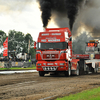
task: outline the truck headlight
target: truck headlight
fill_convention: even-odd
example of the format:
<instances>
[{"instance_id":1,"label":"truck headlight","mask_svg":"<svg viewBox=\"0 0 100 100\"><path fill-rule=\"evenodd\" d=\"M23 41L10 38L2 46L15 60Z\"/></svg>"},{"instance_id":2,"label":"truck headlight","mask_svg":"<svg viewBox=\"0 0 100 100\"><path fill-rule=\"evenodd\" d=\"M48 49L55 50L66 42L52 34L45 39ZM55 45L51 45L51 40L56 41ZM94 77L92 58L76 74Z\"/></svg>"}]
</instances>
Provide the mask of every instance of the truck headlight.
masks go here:
<instances>
[{"instance_id":1,"label":"truck headlight","mask_svg":"<svg viewBox=\"0 0 100 100\"><path fill-rule=\"evenodd\" d=\"M40 62L39 64L38 62L37 66L41 66Z\"/></svg>"},{"instance_id":2,"label":"truck headlight","mask_svg":"<svg viewBox=\"0 0 100 100\"><path fill-rule=\"evenodd\" d=\"M60 63L60 65L66 65L66 63Z\"/></svg>"},{"instance_id":3,"label":"truck headlight","mask_svg":"<svg viewBox=\"0 0 100 100\"><path fill-rule=\"evenodd\" d=\"M43 63L43 65L46 65L46 63Z\"/></svg>"}]
</instances>

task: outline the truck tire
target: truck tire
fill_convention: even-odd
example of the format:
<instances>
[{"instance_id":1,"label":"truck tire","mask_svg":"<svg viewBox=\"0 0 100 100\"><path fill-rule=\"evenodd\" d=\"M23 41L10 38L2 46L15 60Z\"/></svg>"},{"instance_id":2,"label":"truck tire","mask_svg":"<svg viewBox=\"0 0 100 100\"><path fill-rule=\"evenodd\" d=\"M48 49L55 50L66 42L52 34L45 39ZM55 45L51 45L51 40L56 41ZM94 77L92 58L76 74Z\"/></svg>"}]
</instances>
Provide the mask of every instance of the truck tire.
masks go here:
<instances>
[{"instance_id":1,"label":"truck tire","mask_svg":"<svg viewBox=\"0 0 100 100\"><path fill-rule=\"evenodd\" d=\"M39 71L39 76L44 76L46 74L42 71Z\"/></svg>"},{"instance_id":2,"label":"truck tire","mask_svg":"<svg viewBox=\"0 0 100 100\"><path fill-rule=\"evenodd\" d=\"M84 75L85 73L84 72L85 60L84 59L80 59L79 64L78 62L79 66L79 73L80 75Z\"/></svg>"},{"instance_id":3,"label":"truck tire","mask_svg":"<svg viewBox=\"0 0 100 100\"><path fill-rule=\"evenodd\" d=\"M97 68L94 68L94 73L97 73Z\"/></svg>"},{"instance_id":4,"label":"truck tire","mask_svg":"<svg viewBox=\"0 0 100 100\"><path fill-rule=\"evenodd\" d=\"M96 64L94 69L93 67L92 69L92 73L97 73L98 71L99 64Z\"/></svg>"},{"instance_id":5,"label":"truck tire","mask_svg":"<svg viewBox=\"0 0 100 100\"><path fill-rule=\"evenodd\" d=\"M65 76L71 76L71 65L69 63L68 71L65 71Z\"/></svg>"},{"instance_id":6,"label":"truck tire","mask_svg":"<svg viewBox=\"0 0 100 100\"><path fill-rule=\"evenodd\" d=\"M77 76L80 74L79 69L79 64L77 63L76 75Z\"/></svg>"},{"instance_id":7,"label":"truck tire","mask_svg":"<svg viewBox=\"0 0 100 100\"><path fill-rule=\"evenodd\" d=\"M89 65L85 65L86 69L84 72L87 76L88 75L90 71L90 66L92 65L87 64Z\"/></svg>"},{"instance_id":8,"label":"truck tire","mask_svg":"<svg viewBox=\"0 0 100 100\"><path fill-rule=\"evenodd\" d=\"M97 73L98 69L96 68L92 68L92 73Z\"/></svg>"}]
</instances>

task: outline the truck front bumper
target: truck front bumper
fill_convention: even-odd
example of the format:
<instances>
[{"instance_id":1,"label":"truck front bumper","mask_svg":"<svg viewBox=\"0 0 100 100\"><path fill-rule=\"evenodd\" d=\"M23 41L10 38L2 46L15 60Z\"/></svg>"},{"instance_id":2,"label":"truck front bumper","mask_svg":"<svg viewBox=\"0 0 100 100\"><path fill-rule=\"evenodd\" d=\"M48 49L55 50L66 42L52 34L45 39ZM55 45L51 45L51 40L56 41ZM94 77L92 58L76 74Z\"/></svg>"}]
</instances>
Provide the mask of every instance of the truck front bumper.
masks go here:
<instances>
[{"instance_id":1,"label":"truck front bumper","mask_svg":"<svg viewBox=\"0 0 100 100\"><path fill-rule=\"evenodd\" d=\"M68 69L67 65L68 67L68 64L64 61L47 61L49 62L45 61L38 61L36 65L37 72L38 71L50 71L48 72L53 71L67 71Z\"/></svg>"}]
</instances>

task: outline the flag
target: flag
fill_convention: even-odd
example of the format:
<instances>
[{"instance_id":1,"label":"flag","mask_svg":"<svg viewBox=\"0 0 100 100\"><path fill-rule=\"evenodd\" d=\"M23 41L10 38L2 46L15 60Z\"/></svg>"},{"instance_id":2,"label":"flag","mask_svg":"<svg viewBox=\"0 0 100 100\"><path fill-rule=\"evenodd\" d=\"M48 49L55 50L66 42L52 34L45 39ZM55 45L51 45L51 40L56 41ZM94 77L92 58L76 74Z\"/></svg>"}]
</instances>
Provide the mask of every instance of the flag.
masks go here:
<instances>
[{"instance_id":1,"label":"flag","mask_svg":"<svg viewBox=\"0 0 100 100\"><path fill-rule=\"evenodd\" d=\"M3 56L8 56L8 37L7 37L3 44L4 47Z\"/></svg>"}]
</instances>

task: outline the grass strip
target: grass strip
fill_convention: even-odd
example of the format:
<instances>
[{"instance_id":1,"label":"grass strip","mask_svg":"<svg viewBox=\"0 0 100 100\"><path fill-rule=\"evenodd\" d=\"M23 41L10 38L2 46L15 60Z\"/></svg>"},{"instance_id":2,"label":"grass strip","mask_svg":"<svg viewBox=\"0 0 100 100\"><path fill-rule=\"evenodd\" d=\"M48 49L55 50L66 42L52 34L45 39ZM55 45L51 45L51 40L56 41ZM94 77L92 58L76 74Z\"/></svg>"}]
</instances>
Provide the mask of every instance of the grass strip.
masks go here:
<instances>
[{"instance_id":1,"label":"grass strip","mask_svg":"<svg viewBox=\"0 0 100 100\"><path fill-rule=\"evenodd\" d=\"M55 100L100 100L100 87L98 88L97 88L89 90L83 91L79 93L75 94L72 94L68 96L66 96L62 98L58 98Z\"/></svg>"}]
</instances>

